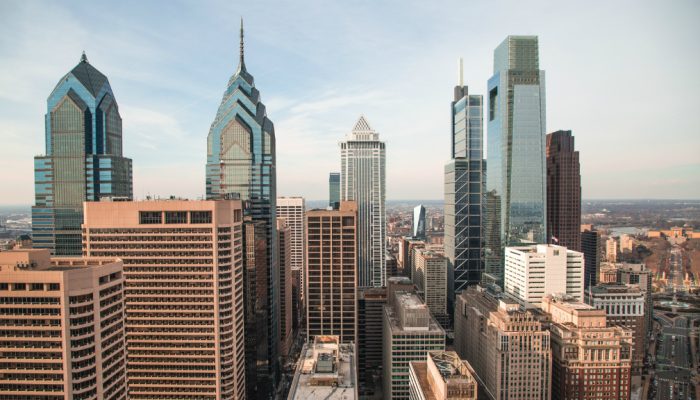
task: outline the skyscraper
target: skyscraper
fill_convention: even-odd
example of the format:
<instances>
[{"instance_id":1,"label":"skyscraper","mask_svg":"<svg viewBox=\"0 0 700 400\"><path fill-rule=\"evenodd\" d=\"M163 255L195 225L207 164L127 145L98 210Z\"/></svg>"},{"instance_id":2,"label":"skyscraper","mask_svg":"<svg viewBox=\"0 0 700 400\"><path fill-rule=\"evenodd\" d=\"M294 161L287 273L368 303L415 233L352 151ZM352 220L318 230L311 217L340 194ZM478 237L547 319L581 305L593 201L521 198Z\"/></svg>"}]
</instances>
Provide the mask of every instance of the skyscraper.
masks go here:
<instances>
[{"instance_id":1,"label":"skyscraper","mask_svg":"<svg viewBox=\"0 0 700 400\"><path fill-rule=\"evenodd\" d=\"M435 246L430 246L426 248L416 248L414 251L414 263L415 267L412 279L417 288L418 293L428 307L431 313L438 322L444 327L448 327L449 319L447 308L447 261L442 248Z\"/></svg>"},{"instance_id":2,"label":"skyscraper","mask_svg":"<svg viewBox=\"0 0 700 400\"><path fill-rule=\"evenodd\" d=\"M412 237L417 239L426 240L426 209L422 204L415 207L413 212L412 227Z\"/></svg>"},{"instance_id":3,"label":"skyscraper","mask_svg":"<svg viewBox=\"0 0 700 400\"><path fill-rule=\"evenodd\" d=\"M484 270L483 249L483 210L485 175L485 162L483 158L483 95L469 95L468 87L463 84L462 60L460 58L459 83L454 89L454 99L451 105L452 122L451 143L451 159L445 167L445 208L444 238L445 254L448 260L448 302L451 310L453 305L455 293L480 282Z\"/></svg>"},{"instance_id":4,"label":"skyscraper","mask_svg":"<svg viewBox=\"0 0 700 400\"><path fill-rule=\"evenodd\" d=\"M278 375L279 311L280 302L276 240L276 157L274 124L267 118L265 105L261 102L259 91L255 88L253 76L247 71L244 60L243 25L241 20L239 62L237 70L230 78L215 118L211 125L207 140L206 191L206 199L237 198L244 201L244 213L256 221L264 221L267 229L268 290L269 302L268 324L269 372L275 380Z\"/></svg>"},{"instance_id":5,"label":"skyscraper","mask_svg":"<svg viewBox=\"0 0 700 400\"><path fill-rule=\"evenodd\" d=\"M560 130L546 135L547 191L547 241L553 240L557 244L576 251L581 251L581 182L579 156L579 152L574 150L574 138L570 131L564 131Z\"/></svg>"},{"instance_id":6,"label":"skyscraper","mask_svg":"<svg viewBox=\"0 0 700 400\"><path fill-rule=\"evenodd\" d=\"M340 173L334 172L329 173L329 207L336 209L339 207L340 197Z\"/></svg>"},{"instance_id":7,"label":"skyscraper","mask_svg":"<svg viewBox=\"0 0 700 400\"><path fill-rule=\"evenodd\" d=\"M385 249L386 218L385 213L385 144L379 140L379 134L371 128L364 116L360 116L352 131L341 144L341 201L356 201L358 210L357 220L358 270L358 284L362 287L378 287L386 285Z\"/></svg>"},{"instance_id":8,"label":"skyscraper","mask_svg":"<svg viewBox=\"0 0 700 400\"><path fill-rule=\"evenodd\" d=\"M292 332L292 283L291 260L291 228L286 223L286 219L277 217L277 246L279 253L279 273L280 295L280 311L279 336L280 342L279 347L280 355L285 356L289 355L293 340Z\"/></svg>"},{"instance_id":9,"label":"skyscraper","mask_svg":"<svg viewBox=\"0 0 700 400\"><path fill-rule=\"evenodd\" d=\"M83 52L80 63L61 79L48 98L45 119L45 155L34 157L35 177L35 205L32 209L32 235L34 248L48 248L57 256L82 255L81 236L81 224L83 220L82 202L87 201L97 201L106 197L132 198L132 161L122 156L122 122L117 103L107 77L91 65Z\"/></svg>"},{"instance_id":10,"label":"skyscraper","mask_svg":"<svg viewBox=\"0 0 700 400\"><path fill-rule=\"evenodd\" d=\"M278 197L276 206L277 212L277 216L285 219L286 225L291 229L290 244L290 266L294 275L299 275L302 280L300 283L303 288L303 271L305 263L305 252L304 248L305 242L305 218L304 214L305 210L305 199L302 197ZM299 293L303 297L303 290Z\"/></svg>"},{"instance_id":11,"label":"skyscraper","mask_svg":"<svg viewBox=\"0 0 700 400\"><path fill-rule=\"evenodd\" d=\"M581 250L584 255L584 288L587 289L591 286L595 286L599 280L599 274L601 258L600 243L600 233L591 226L584 228L582 224L581 241Z\"/></svg>"},{"instance_id":12,"label":"skyscraper","mask_svg":"<svg viewBox=\"0 0 700 400\"><path fill-rule=\"evenodd\" d=\"M539 69L538 40L537 36L508 36L494 51L494 75L488 80L488 113L486 219L486 242L485 253L487 281L502 284L504 247L546 242L545 135L545 88L544 71Z\"/></svg>"}]
</instances>

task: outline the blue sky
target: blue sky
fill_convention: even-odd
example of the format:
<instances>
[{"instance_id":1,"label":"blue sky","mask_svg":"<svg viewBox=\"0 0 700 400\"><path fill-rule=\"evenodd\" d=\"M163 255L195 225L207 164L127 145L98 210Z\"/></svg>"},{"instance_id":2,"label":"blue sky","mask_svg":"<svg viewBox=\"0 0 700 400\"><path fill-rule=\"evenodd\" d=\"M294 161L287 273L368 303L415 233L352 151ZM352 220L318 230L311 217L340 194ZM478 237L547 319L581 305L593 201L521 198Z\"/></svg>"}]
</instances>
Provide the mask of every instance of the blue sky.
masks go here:
<instances>
[{"instance_id":1,"label":"blue sky","mask_svg":"<svg viewBox=\"0 0 700 400\"><path fill-rule=\"evenodd\" d=\"M84 49L91 63L109 78L123 117L124 154L133 159L135 196L171 194L193 198L203 195L207 134L226 84L237 66L239 17L243 16L246 28L246 62L277 131L278 194L320 199L327 197L327 173L339 169L339 142L363 113L387 144L387 198L392 199L438 199L443 197L443 167L449 156L450 102L457 79L458 57L464 57L464 76L471 93L483 94L493 67L493 49L509 34L536 34L540 40L540 65L547 73L547 130L572 129L581 158L584 198L700 198L700 38L700 3L693 1L589 1L585 2L505 1L459 1L449 2L404 1L376 2L154 1L86 2L2 1L0 9L0 204L29 204L33 202L33 156L43 152L45 100L59 79L77 64Z\"/></svg>"}]
</instances>

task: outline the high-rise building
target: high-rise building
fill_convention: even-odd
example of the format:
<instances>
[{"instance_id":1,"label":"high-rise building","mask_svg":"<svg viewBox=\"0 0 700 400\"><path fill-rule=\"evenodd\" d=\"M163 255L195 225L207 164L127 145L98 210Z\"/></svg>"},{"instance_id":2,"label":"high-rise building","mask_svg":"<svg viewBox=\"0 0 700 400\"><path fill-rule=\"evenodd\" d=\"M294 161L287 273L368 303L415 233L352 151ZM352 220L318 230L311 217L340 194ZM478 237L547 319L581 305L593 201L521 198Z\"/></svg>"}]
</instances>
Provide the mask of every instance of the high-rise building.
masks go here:
<instances>
[{"instance_id":1,"label":"high-rise building","mask_svg":"<svg viewBox=\"0 0 700 400\"><path fill-rule=\"evenodd\" d=\"M279 371L279 314L280 294L279 290L276 242L276 150L274 125L267 116L265 106L261 101L260 94L255 86L253 77L247 70L244 60L243 25L241 19L239 65L229 80L207 138L206 191L206 199L236 198L245 202L244 213L251 216L253 220L265 222L267 231L268 290L269 308L267 325L268 351L269 358L267 365L275 387Z\"/></svg>"},{"instance_id":2,"label":"high-rise building","mask_svg":"<svg viewBox=\"0 0 700 400\"><path fill-rule=\"evenodd\" d=\"M478 387L473 369L466 361L460 359L455 351L432 351L427 353L426 361L410 361L409 366L409 379L410 391L409 400L476 400Z\"/></svg>"},{"instance_id":3,"label":"high-rise building","mask_svg":"<svg viewBox=\"0 0 700 400\"><path fill-rule=\"evenodd\" d=\"M574 138L571 131L564 131L560 130L546 135L547 195L547 241L552 240L560 245L576 251L581 251L581 182L579 156L579 152L574 150Z\"/></svg>"},{"instance_id":4,"label":"high-rise building","mask_svg":"<svg viewBox=\"0 0 700 400\"><path fill-rule=\"evenodd\" d=\"M3 307L0 317L2 355L0 359L0 399L97 399L120 400L127 399L124 327L124 289L122 261L112 258L75 258L63 257L51 259L49 249L20 249L0 252L0 303Z\"/></svg>"},{"instance_id":5,"label":"high-rise building","mask_svg":"<svg viewBox=\"0 0 700 400\"><path fill-rule=\"evenodd\" d=\"M290 243L291 251L290 262L293 288L292 293L292 306L293 320L296 320L295 327L298 323L298 319L303 308L303 289L304 285L303 280L304 275L305 255L304 247L305 241L304 237L305 233L305 220L304 216L305 208L305 199L302 197L277 197L277 216L285 219L287 225L291 230Z\"/></svg>"},{"instance_id":6,"label":"high-rise building","mask_svg":"<svg viewBox=\"0 0 700 400\"><path fill-rule=\"evenodd\" d=\"M635 244L634 238L630 235L626 234L621 234L619 239L620 241L620 252L622 253L627 252L631 252L634 250Z\"/></svg>"},{"instance_id":7,"label":"high-rise building","mask_svg":"<svg viewBox=\"0 0 700 400\"><path fill-rule=\"evenodd\" d=\"M553 294L565 294L581 302L584 300L583 274L583 254L563 247L554 245L531 245L533 246L507 247L505 251L505 277L504 281L505 291L517 298L538 306L545 296Z\"/></svg>"},{"instance_id":8,"label":"high-rise building","mask_svg":"<svg viewBox=\"0 0 700 400\"><path fill-rule=\"evenodd\" d=\"M539 67L538 40L537 36L508 36L494 51L494 75L488 80L488 100L487 179L485 233L486 244L485 253L487 281L502 284L504 247L546 242L546 186L545 141L545 73Z\"/></svg>"},{"instance_id":9,"label":"high-rise building","mask_svg":"<svg viewBox=\"0 0 700 400\"><path fill-rule=\"evenodd\" d=\"M483 156L483 95L470 95L467 86L463 85L462 61L460 58L459 83L454 89L454 99L451 105L452 124L451 143L451 159L445 167L444 243L446 256L448 260L448 299L451 310L455 294L470 285L478 284L481 280L484 269L483 246L484 246L483 225L484 198L486 179L485 173L486 163Z\"/></svg>"},{"instance_id":10,"label":"high-rise building","mask_svg":"<svg viewBox=\"0 0 700 400\"><path fill-rule=\"evenodd\" d=\"M243 268L242 223L242 202L229 200L205 201L168 200L129 202L84 202L83 254L90 257L114 257L123 260L125 288L127 363L129 399L169 398L238 399L245 397Z\"/></svg>"},{"instance_id":11,"label":"high-rise building","mask_svg":"<svg viewBox=\"0 0 700 400\"><path fill-rule=\"evenodd\" d=\"M553 364L552 369L552 398L556 400L573 399L604 399L613 400L630 398L632 342L632 332L617 326L608 326L606 319L606 312L563 296L546 296L540 306L551 316L552 323L550 329Z\"/></svg>"},{"instance_id":12,"label":"high-rise building","mask_svg":"<svg viewBox=\"0 0 700 400\"><path fill-rule=\"evenodd\" d=\"M412 237L415 238L425 240L426 238L426 209L422 204L415 207L413 211L412 226Z\"/></svg>"},{"instance_id":13,"label":"high-rise building","mask_svg":"<svg viewBox=\"0 0 700 400\"><path fill-rule=\"evenodd\" d=\"M338 335L342 343L356 343L357 331L356 291L357 287L357 222L358 208L356 203L351 201L341 201L339 210L311 210L306 213L306 257L307 263L305 284L306 304L307 342L320 335Z\"/></svg>"},{"instance_id":14,"label":"high-rise building","mask_svg":"<svg viewBox=\"0 0 700 400\"><path fill-rule=\"evenodd\" d=\"M383 309L387 300L387 287L377 288L358 288L357 297L358 320L357 324L358 328L357 333L358 337L357 345L359 379L359 395L365 397L371 397L380 393L382 370L382 347Z\"/></svg>"},{"instance_id":15,"label":"high-rise building","mask_svg":"<svg viewBox=\"0 0 700 400\"><path fill-rule=\"evenodd\" d=\"M340 173L334 172L329 173L329 207L334 209L338 209L340 202L340 183L341 177Z\"/></svg>"},{"instance_id":16,"label":"high-rise building","mask_svg":"<svg viewBox=\"0 0 700 400\"><path fill-rule=\"evenodd\" d=\"M447 313L447 266L448 262L441 248L432 246L427 248L419 248L415 249L415 272L413 278L414 284L416 285L418 295L422 298L432 314L435 318L443 327L447 327L449 323L449 317Z\"/></svg>"},{"instance_id":17,"label":"high-rise building","mask_svg":"<svg viewBox=\"0 0 700 400\"><path fill-rule=\"evenodd\" d=\"M114 197L129 199L133 197L132 180L132 160L122 156L122 121L114 94L106 76L91 65L84 53L78 65L61 79L48 98L45 119L45 155L34 157L35 181L35 205L32 209L32 236L34 248L48 248L56 256L77 256L82 254L81 227L84 201L98 201L103 198Z\"/></svg>"},{"instance_id":18,"label":"high-rise building","mask_svg":"<svg viewBox=\"0 0 700 400\"><path fill-rule=\"evenodd\" d=\"M445 332L431 315L428 308L416 294L400 291L395 291L389 290L389 303L384 307L383 350L383 372L384 376L383 385L383 398L393 400L409 400L409 361L424 361L428 351L445 351Z\"/></svg>"},{"instance_id":19,"label":"high-rise building","mask_svg":"<svg viewBox=\"0 0 700 400\"><path fill-rule=\"evenodd\" d=\"M496 400L543 399L551 399L551 352L547 316L539 309L528 303L501 292L497 286L492 285L487 288L476 286L463 291L457 298L455 312L455 349L462 359L466 359L473 368L489 397Z\"/></svg>"},{"instance_id":20,"label":"high-rise building","mask_svg":"<svg viewBox=\"0 0 700 400\"><path fill-rule=\"evenodd\" d=\"M613 263L617 263L617 259L618 249L619 249L617 240L611 236L607 238L605 245L606 253L606 261Z\"/></svg>"},{"instance_id":21,"label":"high-rise building","mask_svg":"<svg viewBox=\"0 0 700 400\"><path fill-rule=\"evenodd\" d=\"M280 303L280 321L279 325L280 329L279 335L280 341L279 347L281 356L288 356L293 341L292 318L292 282L291 259L291 229L287 225L285 219L277 217L277 246L279 253L278 259L279 263Z\"/></svg>"},{"instance_id":22,"label":"high-rise building","mask_svg":"<svg viewBox=\"0 0 700 400\"><path fill-rule=\"evenodd\" d=\"M379 134L371 128L365 117L361 116L356 123L351 132L341 144L341 201L355 201L357 206L358 286L363 287L380 287L386 285L385 253L386 249L386 227L385 204L386 185L385 166L385 144L379 140Z\"/></svg>"},{"instance_id":23,"label":"high-rise building","mask_svg":"<svg viewBox=\"0 0 700 400\"><path fill-rule=\"evenodd\" d=\"M584 287L587 291L588 288L597 284L599 280L599 275L601 258L600 249L600 233L591 226L585 228L582 224L581 241L581 250L584 255Z\"/></svg>"},{"instance_id":24,"label":"high-rise building","mask_svg":"<svg viewBox=\"0 0 700 400\"><path fill-rule=\"evenodd\" d=\"M616 265L617 278L615 282L625 285L637 285L644 292L646 305L645 310L646 331L650 334L653 329L653 313L652 284L653 276L650 270L643 264L624 263ZM645 349L650 344L645 340Z\"/></svg>"},{"instance_id":25,"label":"high-rise building","mask_svg":"<svg viewBox=\"0 0 700 400\"><path fill-rule=\"evenodd\" d=\"M287 400L354 400L358 398L358 391L356 373L357 368L355 346L351 343L342 343L339 337L335 335L317 335L313 340L308 342L303 346Z\"/></svg>"}]
</instances>

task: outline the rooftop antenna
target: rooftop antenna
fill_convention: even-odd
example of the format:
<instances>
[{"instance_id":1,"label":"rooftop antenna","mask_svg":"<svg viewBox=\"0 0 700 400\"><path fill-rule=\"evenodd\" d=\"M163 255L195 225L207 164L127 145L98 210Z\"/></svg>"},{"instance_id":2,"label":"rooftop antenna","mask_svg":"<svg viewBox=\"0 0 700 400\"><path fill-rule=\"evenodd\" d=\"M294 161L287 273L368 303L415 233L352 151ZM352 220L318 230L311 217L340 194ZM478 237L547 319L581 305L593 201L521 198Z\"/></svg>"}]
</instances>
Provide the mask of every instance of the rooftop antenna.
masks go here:
<instances>
[{"instance_id":1,"label":"rooftop antenna","mask_svg":"<svg viewBox=\"0 0 700 400\"><path fill-rule=\"evenodd\" d=\"M459 81L459 85L460 87L464 85L463 82L463 59L461 56L459 59Z\"/></svg>"}]
</instances>

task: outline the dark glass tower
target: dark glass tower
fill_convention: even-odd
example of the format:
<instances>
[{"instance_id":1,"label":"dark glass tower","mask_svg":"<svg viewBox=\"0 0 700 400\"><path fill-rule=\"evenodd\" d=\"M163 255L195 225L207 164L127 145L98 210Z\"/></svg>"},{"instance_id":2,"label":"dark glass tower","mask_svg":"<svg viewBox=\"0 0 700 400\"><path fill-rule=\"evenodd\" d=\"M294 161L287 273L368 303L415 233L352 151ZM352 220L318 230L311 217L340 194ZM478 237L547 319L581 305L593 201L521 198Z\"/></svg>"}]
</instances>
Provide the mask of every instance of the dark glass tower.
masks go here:
<instances>
[{"instance_id":1,"label":"dark glass tower","mask_svg":"<svg viewBox=\"0 0 700 400\"><path fill-rule=\"evenodd\" d=\"M504 264L503 249L508 246L546 242L546 235L545 92L544 71L539 69L538 41L537 36L508 36L494 51L494 75L488 80L488 99L487 178L485 233L485 282L502 284Z\"/></svg>"},{"instance_id":2,"label":"dark glass tower","mask_svg":"<svg viewBox=\"0 0 700 400\"><path fill-rule=\"evenodd\" d=\"M483 95L469 95L468 87L463 85L462 66L460 59L460 83L454 90L454 100L451 104L452 117L451 150L451 160L445 167L445 235L444 240L445 254L448 259L448 303L450 316L456 293L464 290L467 286L479 283L484 269L483 254L483 227L482 223L485 179L485 162L483 158Z\"/></svg>"},{"instance_id":3,"label":"dark glass tower","mask_svg":"<svg viewBox=\"0 0 700 400\"><path fill-rule=\"evenodd\" d=\"M275 388L279 371L278 360L279 287L276 236L276 178L275 135L273 123L267 117L265 107L255 86L253 76L249 74L244 63L243 25L241 20L239 62L237 70L230 79L207 138L206 193L207 199L216 199L229 197L240 198L246 205L246 214L254 221L262 221L266 228L268 271L268 296L269 312L267 316L267 350L263 358L258 360L258 379L267 380L266 371Z\"/></svg>"},{"instance_id":4,"label":"dark glass tower","mask_svg":"<svg viewBox=\"0 0 700 400\"><path fill-rule=\"evenodd\" d=\"M56 256L74 256L82 254L82 243L81 226L83 219L83 201L98 201L106 197L116 197L131 200L133 196L132 179L132 161L122 156L122 122L116 101L107 77L92 66L83 52L80 63L60 80L48 98L45 119L45 134L46 144L45 155L35 157L35 205L32 209L32 225L33 247L38 248L49 248Z\"/></svg>"},{"instance_id":5,"label":"dark glass tower","mask_svg":"<svg viewBox=\"0 0 700 400\"><path fill-rule=\"evenodd\" d=\"M584 289L586 290L590 287L597 285L599 280L600 263L601 259L600 248L600 233L592 228L581 231L581 250L584 255Z\"/></svg>"},{"instance_id":6,"label":"dark glass tower","mask_svg":"<svg viewBox=\"0 0 700 400\"><path fill-rule=\"evenodd\" d=\"M556 131L546 136L547 186L547 239L557 244L576 251L581 251L581 182L579 158L579 152L574 150L574 138L570 131Z\"/></svg>"},{"instance_id":7,"label":"dark glass tower","mask_svg":"<svg viewBox=\"0 0 700 400\"><path fill-rule=\"evenodd\" d=\"M340 204L340 173L334 172L329 173L329 207L334 209L338 209Z\"/></svg>"}]
</instances>

